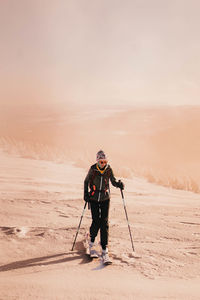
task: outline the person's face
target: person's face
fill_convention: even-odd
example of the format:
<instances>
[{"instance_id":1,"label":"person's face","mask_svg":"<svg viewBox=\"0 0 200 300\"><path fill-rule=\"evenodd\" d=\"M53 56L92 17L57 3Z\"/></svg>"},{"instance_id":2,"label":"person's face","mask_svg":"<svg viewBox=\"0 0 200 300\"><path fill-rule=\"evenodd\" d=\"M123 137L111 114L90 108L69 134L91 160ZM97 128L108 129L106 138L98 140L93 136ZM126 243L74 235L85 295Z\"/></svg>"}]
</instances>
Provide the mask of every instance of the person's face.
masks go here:
<instances>
[{"instance_id":1,"label":"person's face","mask_svg":"<svg viewBox=\"0 0 200 300\"><path fill-rule=\"evenodd\" d=\"M98 163L100 167L101 168L102 168L107 164L107 160L103 159L102 159L98 161Z\"/></svg>"}]
</instances>

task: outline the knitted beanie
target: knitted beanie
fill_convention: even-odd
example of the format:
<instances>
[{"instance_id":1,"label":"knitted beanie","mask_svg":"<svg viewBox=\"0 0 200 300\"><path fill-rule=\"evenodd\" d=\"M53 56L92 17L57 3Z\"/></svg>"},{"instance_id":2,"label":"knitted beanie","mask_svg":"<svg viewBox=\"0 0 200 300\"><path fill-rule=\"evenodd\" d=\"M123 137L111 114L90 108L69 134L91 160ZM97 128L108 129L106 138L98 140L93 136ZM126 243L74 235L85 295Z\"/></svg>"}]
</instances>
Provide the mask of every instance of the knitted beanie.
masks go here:
<instances>
[{"instance_id":1,"label":"knitted beanie","mask_svg":"<svg viewBox=\"0 0 200 300\"><path fill-rule=\"evenodd\" d=\"M102 159L107 160L107 158L103 150L101 150L97 152L96 159L98 161Z\"/></svg>"}]
</instances>

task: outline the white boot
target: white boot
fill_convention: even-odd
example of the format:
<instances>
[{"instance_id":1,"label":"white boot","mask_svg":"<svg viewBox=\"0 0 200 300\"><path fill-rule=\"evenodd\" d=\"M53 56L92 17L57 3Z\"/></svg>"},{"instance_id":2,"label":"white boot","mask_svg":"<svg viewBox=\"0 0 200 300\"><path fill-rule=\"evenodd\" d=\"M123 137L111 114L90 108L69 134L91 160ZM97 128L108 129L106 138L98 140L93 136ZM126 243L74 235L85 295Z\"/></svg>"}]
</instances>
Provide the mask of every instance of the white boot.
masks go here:
<instances>
[{"instance_id":1,"label":"white boot","mask_svg":"<svg viewBox=\"0 0 200 300\"><path fill-rule=\"evenodd\" d=\"M89 244L89 248L90 256L93 251L94 249L94 242L91 242L90 240Z\"/></svg>"},{"instance_id":2,"label":"white boot","mask_svg":"<svg viewBox=\"0 0 200 300\"><path fill-rule=\"evenodd\" d=\"M104 264L111 264L112 262L110 258L108 253L108 249L106 247L105 251L103 248L102 251L102 259Z\"/></svg>"},{"instance_id":3,"label":"white boot","mask_svg":"<svg viewBox=\"0 0 200 300\"><path fill-rule=\"evenodd\" d=\"M94 242L91 242L90 240L89 245L89 249L90 257L95 258L99 257L98 256L97 252L96 251L94 246Z\"/></svg>"}]
</instances>

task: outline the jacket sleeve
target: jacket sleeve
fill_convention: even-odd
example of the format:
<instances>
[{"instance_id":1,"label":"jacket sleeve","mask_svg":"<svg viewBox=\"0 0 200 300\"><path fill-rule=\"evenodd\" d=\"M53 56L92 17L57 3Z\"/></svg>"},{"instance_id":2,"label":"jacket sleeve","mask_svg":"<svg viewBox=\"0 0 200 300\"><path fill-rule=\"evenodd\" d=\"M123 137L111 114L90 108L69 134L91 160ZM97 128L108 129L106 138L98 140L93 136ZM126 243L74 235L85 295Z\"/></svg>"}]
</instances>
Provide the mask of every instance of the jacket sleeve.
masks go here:
<instances>
[{"instance_id":1,"label":"jacket sleeve","mask_svg":"<svg viewBox=\"0 0 200 300\"><path fill-rule=\"evenodd\" d=\"M113 186L118 187L118 182L116 180L115 176L114 176L112 168L111 167L110 176L110 180Z\"/></svg>"},{"instance_id":2,"label":"jacket sleeve","mask_svg":"<svg viewBox=\"0 0 200 300\"><path fill-rule=\"evenodd\" d=\"M91 168L90 168L87 175L86 176L84 182L84 200L88 200L89 196L88 188L91 175Z\"/></svg>"}]
</instances>

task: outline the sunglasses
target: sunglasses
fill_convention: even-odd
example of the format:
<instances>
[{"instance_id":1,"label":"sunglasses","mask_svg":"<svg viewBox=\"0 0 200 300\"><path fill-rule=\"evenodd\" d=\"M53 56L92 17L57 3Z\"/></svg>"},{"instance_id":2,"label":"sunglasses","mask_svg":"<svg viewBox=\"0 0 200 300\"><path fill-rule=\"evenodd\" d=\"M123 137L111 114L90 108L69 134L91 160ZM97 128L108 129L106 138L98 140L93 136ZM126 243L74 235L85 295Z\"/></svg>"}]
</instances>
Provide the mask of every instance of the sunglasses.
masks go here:
<instances>
[{"instance_id":1,"label":"sunglasses","mask_svg":"<svg viewBox=\"0 0 200 300\"><path fill-rule=\"evenodd\" d=\"M107 164L107 161L99 161L100 164Z\"/></svg>"}]
</instances>

